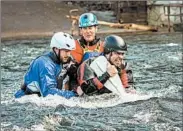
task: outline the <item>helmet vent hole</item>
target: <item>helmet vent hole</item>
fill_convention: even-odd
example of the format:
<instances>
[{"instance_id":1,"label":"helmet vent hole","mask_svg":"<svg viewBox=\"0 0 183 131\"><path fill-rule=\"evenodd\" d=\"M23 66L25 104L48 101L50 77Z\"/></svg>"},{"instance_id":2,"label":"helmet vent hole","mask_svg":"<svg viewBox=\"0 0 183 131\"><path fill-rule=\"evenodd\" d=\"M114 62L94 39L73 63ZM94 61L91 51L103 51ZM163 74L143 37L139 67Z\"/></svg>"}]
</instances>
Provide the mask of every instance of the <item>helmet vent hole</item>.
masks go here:
<instances>
[{"instance_id":1,"label":"helmet vent hole","mask_svg":"<svg viewBox=\"0 0 183 131\"><path fill-rule=\"evenodd\" d=\"M89 17L86 15L85 14L84 19L87 19Z\"/></svg>"},{"instance_id":2,"label":"helmet vent hole","mask_svg":"<svg viewBox=\"0 0 183 131\"><path fill-rule=\"evenodd\" d=\"M68 37L66 36L68 35L64 34L65 37Z\"/></svg>"},{"instance_id":3,"label":"helmet vent hole","mask_svg":"<svg viewBox=\"0 0 183 131\"><path fill-rule=\"evenodd\" d=\"M69 47L71 46L69 44L65 44Z\"/></svg>"}]
</instances>

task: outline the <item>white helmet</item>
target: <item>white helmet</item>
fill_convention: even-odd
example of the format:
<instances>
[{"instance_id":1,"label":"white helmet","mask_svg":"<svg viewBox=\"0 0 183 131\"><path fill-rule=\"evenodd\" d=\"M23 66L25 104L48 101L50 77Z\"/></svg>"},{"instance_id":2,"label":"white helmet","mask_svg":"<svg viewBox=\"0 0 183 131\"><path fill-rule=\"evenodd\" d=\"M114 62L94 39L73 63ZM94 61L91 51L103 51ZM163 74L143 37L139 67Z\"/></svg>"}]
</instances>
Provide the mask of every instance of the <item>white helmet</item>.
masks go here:
<instances>
[{"instance_id":1,"label":"white helmet","mask_svg":"<svg viewBox=\"0 0 183 131\"><path fill-rule=\"evenodd\" d=\"M54 34L51 40L50 48L51 46L51 48L55 47L59 49L61 49L74 50L75 48L75 41L73 37L69 34L62 32L58 32Z\"/></svg>"}]
</instances>

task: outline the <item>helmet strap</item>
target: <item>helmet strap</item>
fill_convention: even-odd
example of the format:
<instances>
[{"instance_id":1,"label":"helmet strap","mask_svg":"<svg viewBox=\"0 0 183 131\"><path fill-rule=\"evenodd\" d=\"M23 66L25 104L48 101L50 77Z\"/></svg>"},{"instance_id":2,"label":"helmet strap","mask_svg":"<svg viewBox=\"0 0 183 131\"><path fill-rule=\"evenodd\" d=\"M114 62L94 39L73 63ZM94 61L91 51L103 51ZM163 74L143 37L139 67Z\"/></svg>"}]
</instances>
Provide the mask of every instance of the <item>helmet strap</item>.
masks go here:
<instances>
[{"instance_id":1,"label":"helmet strap","mask_svg":"<svg viewBox=\"0 0 183 131\"><path fill-rule=\"evenodd\" d=\"M61 64L60 55L60 48L57 56L57 57L59 60Z\"/></svg>"},{"instance_id":2,"label":"helmet strap","mask_svg":"<svg viewBox=\"0 0 183 131\"><path fill-rule=\"evenodd\" d=\"M111 53L110 51L108 60L111 65L113 65L113 63L111 61L112 51Z\"/></svg>"},{"instance_id":3,"label":"helmet strap","mask_svg":"<svg viewBox=\"0 0 183 131\"><path fill-rule=\"evenodd\" d=\"M56 52L53 48L53 51L56 57L58 62L61 63L60 56L60 49L58 49L58 53L56 53Z\"/></svg>"}]
</instances>

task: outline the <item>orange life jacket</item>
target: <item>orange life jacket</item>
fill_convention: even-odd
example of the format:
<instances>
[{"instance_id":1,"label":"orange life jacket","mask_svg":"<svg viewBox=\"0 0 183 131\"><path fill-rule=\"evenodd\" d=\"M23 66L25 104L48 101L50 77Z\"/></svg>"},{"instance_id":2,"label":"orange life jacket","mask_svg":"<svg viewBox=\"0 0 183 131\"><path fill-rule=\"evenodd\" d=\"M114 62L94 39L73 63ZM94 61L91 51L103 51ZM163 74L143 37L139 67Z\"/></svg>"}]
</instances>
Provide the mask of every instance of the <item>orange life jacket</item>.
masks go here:
<instances>
[{"instance_id":1,"label":"orange life jacket","mask_svg":"<svg viewBox=\"0 0 183 131\"><path fill-rule=\"evenodd\" d=\"M77 61L75 62L81 63L83 58L83 55L87 52L103 52L104 51L103 42L99 40L95 45L82 47L79 41L80 40L75 40L76 45L76 49L71 51L71 53L72 57Z\"/></svg>"}]
</instances>

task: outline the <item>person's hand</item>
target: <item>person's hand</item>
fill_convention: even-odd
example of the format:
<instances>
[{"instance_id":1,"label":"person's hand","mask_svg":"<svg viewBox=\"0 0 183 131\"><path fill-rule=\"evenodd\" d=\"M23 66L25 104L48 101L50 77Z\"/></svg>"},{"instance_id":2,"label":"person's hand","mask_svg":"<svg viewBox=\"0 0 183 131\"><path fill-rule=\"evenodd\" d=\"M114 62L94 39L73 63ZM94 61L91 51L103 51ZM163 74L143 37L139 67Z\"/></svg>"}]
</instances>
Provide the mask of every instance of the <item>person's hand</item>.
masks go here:
<instances>
[{"instance_id":1,"label":"person's hand","mask_svg":"<svg viewBox=\"0 0 183 131\"><path fill-rule=\"evenodd\" d=\"M107 65L107 71L108 73L111 77L117 74L118 72L115 66L110 64L109 62Z\"/></svg>"},{"instance_id":2,"label":"person's hand","mask_svg":"<svg viewBox=\"0 0 183 131\"><path fill-rule=\"evenodd\" d=\"M79 85L76 90L77 94L80 96L82 96L84 93Z\"/></svg>"},{"instance_id":3,"label":"person's hand","mask_svg":"<svg viewBox=\"0 0 183 131\"><path fill-rule=\"evenodd\" d=\"M136 90L132 88L129 88L125 89L126 93L136 94Z\"/></svg>"},{"instance_id":4,"label":"person's hand","mask_svg":"<svg viewBox=\"0 0 183 131\"><path fill-rule=\"evenodd\" d=\"M76 73L79 65L78 64L73 62L74 61L71 61L68 66L67 68L67 72L69 76L70 76Z\"/></svg>"}]
</instances>

